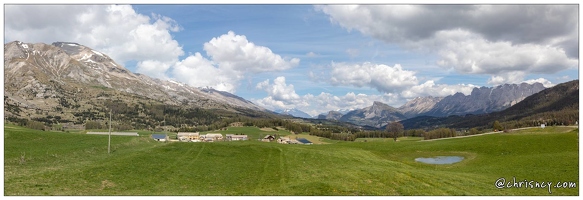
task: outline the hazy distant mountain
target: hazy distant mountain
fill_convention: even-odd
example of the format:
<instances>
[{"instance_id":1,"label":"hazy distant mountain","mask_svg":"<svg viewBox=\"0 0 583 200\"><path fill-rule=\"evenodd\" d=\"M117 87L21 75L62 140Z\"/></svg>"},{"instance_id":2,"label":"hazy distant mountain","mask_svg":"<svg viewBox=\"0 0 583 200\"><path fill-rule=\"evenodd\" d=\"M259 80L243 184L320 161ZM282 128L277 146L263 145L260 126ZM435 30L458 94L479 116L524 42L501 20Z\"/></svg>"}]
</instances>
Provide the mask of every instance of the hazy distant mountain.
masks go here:
<instances>
[{"instance_id":1,"label":"hazy distant mountain","mask_svg":"<svg viewBox=\"0 0 583 200\"><path fill-rule=\"evenodd\" d=\"M363 125L375 127L379 128L387 124L392 121L398 121L407 118L395 108L381 102L375 101L372 106L367 107L362 109L354 110L342 116L339 120L359 125Z\"/></svg>"},{"instance_id":2,"label":"hazy distant mountain","mask_svg":"<svg viewBox=\"0 0 583 200\"><path fill-rule=\"evenodd\" d=\"M263 112L268 111L251 102L230 93L193 87L181 83L153 78L140 74L134 74L113 60L109 56L80 44L68 42L56 42L51 45L42 43L31 44L15 41L5 44L4 49L5 106L9 102L25 109L18 113L11 113L12 116L27 118L41 117L57 115L62 119L83 122L82 113L93 113L92 116L102 116L106 106L111 106L113 101L120 105L133 106L125 109L138 110L150 106L155 102L160 104L181 106L185 108L197 108L225 110L231 112L240 112L244 110Z\"/></svg>"},{"instance_id":3,"label":"hazy distant mountain","mask_svg":"<svg viewBox=\"0 0 583 200\"><path fill-rule=\"evenodd\" d=\"M274 112L285 115L290 115L295 117L306 118L312 118L312 116L298 109L294 109L277 110Z\"/></svg>"},{"instance_id":4,"label":"hazy distant mountain","mask_svg":"<svg viewBox=\"0 0 583 200\"><path fill-rule=\"evenodd\" d=\"M325 114L321 114L317 116L317 119L321 119L334 120L339 120L344 114L338 111L329 111L329 112Z\"/></svg>"}]
</instances>

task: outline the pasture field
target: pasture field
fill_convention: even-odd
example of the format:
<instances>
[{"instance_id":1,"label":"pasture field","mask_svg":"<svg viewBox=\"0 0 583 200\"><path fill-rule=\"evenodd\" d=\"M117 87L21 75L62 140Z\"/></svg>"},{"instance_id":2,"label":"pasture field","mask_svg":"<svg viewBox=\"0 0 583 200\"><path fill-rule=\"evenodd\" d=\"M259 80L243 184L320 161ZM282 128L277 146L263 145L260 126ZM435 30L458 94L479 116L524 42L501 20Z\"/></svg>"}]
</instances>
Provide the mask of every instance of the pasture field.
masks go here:
<instances>
[{"instance_id":1,"label":"pasture field","mask_svg":"<svg viewBox=\"0 0 583 200\"><path fill-rule=\"evenodd\" d=\"M209 143L158 142L147 137L112 136L112 153L107 155L107 136L38 131L5 124L4 133L4 194L8 196L21 195L202 195L206 196L223 195L308 195L540 195L579 195L578 129L568 129L548 127L543 131L537 129L464 138L425 142L419 142L415 137L398 141L352 142L335 141L324 145L287 145L254 141L219 142ZM501 178L511 182L514 176L516 181L559 182L573 182L577 188L551 188L551 192L546 188L496 188L495 182ZM466 158L462 162L446 165L432 165L415 162L414 158L456 154Z\"/></svg>"},{"instance_id":2,"label":"pasture field","mask_svg":"<svg viewBox=\"0 0 583 200\"><path fill-rule=\"evenodd\" d=\"M393 138L358 138L354 141L357 142L395 142ZM410 141L419 141L424 139L421 137L399 137L398 140L398 142L405 141L409 142Z\"/></svg>"}]
</instances>

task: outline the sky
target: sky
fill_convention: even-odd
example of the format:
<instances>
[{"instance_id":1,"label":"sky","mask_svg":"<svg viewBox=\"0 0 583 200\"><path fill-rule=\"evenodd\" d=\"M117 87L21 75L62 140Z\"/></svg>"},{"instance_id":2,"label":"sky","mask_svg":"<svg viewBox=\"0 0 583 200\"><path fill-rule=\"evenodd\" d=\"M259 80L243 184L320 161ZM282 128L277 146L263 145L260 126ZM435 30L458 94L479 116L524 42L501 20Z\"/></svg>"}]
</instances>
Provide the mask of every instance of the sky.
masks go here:
<instances>
[{"instance_id":1,"label":"sky","mask_svg":"<svg viewBox=\"0 0 583 200\"><path fill-rule=\"evenodd\" d=\"M579 20L578 5L427 5L387 4L363 5L103 5L4 5L4 42L19 41L30 43L75 42L105 53L134 73L139 73L162 79L178 81L196 87L208 87L233 93L270 110L299 109L313 116L333 110L347 110L367 107L378 101L397 107L416 97L450 95L460 92L469 95L474 87L491 87L503 84L541 82L547 87L579 78Z\"/></svg>"}]
</instances>

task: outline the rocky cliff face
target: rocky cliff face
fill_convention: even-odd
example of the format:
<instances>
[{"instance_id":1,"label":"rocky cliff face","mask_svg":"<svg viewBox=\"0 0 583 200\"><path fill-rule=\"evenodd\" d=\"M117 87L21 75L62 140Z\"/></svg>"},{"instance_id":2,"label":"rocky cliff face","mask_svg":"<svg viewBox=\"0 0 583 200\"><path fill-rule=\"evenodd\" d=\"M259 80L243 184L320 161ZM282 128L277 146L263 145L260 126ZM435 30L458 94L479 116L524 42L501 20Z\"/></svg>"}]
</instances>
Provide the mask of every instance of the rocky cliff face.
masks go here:
<instances>
[{"instance_id":1,"label":"rocky cliff face","mask_svg":"<svg viewBox=\"0 0 583 200\"><path fill-rule=\"evenodd\" d=\"M29 109L43 110L43 115L61 113L70 118L76 118L70 114L75 110L94 109L98 108L97 101L106 99L124 101L130 103L155 101L171 105L178 105L190 107L234 110L241 108L262 111L266 110L244 99L232 94L215 90L192 87L178 82L156 79L140 74L134 74L104 54L79 44L67 42L56 42L51 45L42 43L32 44L16 41L5 44L4 76L5 80L5 104L7 99L16 105Z\"/></svg>"},{"instance_id":2,"label":"rocky cliff face","mask_svg":"<svg viewBox=\"0 0 583 200\"><path fill-rule=\"evenodd\" d=\"M435 105L443 99L443 97L436 97L429 96L425 97L417 97L398 108L398 109L405 117L410 118L429 111L435 107Z\"/></svg>"},{"instance_id":3,"label":"rocky cliff face","mask_svg":"<svg viewBox=\"0 0 583 200\"><path fill-rule=\"evenodd\" d=\"M445 97L440 101L430 110L420 115L439 116L477 114L488 113L503 110L521 101L527 97L532 95L545 89L545 87L540 83L531 84L523 83L521 84L506 84L495 87L489 88L488 87L474 88L471 94L467 96L459 93Z\"/></svg>"}]
</instances>

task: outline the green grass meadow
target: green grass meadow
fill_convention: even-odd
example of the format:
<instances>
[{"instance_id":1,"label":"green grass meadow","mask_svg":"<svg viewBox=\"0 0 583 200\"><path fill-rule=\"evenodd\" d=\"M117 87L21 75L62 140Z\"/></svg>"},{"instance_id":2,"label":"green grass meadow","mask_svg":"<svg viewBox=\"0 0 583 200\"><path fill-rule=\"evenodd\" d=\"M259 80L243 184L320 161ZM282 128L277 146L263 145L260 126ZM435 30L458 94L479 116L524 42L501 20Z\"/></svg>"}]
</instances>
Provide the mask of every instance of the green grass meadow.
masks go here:
<instances>
[{"instance_id":1,"label":"green grass meadow","mask_svg":"<svg viewBox=\"0 0 583 200\"><path fill-rule=\"evenodd\" d=\"M473 137L419 142L420 138L400 138L396 143L391 139L359 139L355 142L320 140L329 144L301 145L284 145L273 142L245 141L202 143L170 142L157 142L144 135L139 137L123 136L112 136L112 153L107 155L107 136L70 133L38 131L5 124L4 133L4 194L8 196L21 195L200 195L208 196L221 195L327 196L332 195L540 195L579 195L578 129L558 127L551 127ZM522 180L554 183L558 181L575 182L576 188L552 188L550 194L546 188L511 188L497 189L495 183L500 177L510 181L514 176L518 182ZM466 157L462 162L445 165L431 165L413 161L418 157L444 156L453 155ZM265 133L252 126L216 132L248 134L253 137L272 133Z\"/></svg>"}]
</instances>

